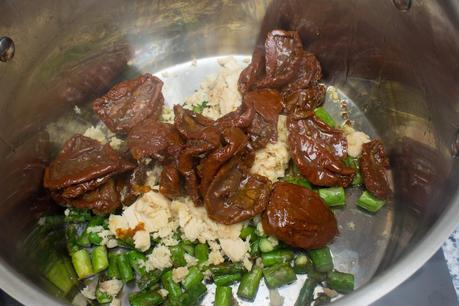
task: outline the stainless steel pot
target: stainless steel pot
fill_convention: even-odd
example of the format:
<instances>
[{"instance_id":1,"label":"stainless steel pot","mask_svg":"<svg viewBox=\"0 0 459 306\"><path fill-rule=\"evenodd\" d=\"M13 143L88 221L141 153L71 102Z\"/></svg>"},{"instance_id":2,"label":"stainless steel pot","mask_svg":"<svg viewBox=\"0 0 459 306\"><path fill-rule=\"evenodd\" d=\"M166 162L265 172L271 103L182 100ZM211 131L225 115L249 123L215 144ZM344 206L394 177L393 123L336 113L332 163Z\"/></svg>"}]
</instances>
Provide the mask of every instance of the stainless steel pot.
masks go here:
<instances>
[{"instance_id":1,"label":"stainless steel pot","mask_svg":"<svg viewBox=\"0 0 459 306\"><path fill-rule=\"evenodd\" d=\"M455 1L390 0L368 1L275 0L195 1L174 0L138 1L59 1L55 0L29 1L5 0L0 3L0 34L13 38L16 49L14 58L0 64L0 221L2 228L0 235L0 287L26 305L52 305L65 302L55 295L33 268L34 258L25 253L23 241L34 225L39 215L51 208L39 201L42 170L54 149L43 127L77 105L81 106L106 90L116 81L141 71L157 71L191 59L227 54L250 54L256 42L262 43L266 32L275 28L299 30L306 48L317 54L323 66L327 83L334 85L355 102L384 142L390 155L397 198L382 216L360 218L353 234L346 233L334 246L335 250L355 250L358 255L357 269L359 290L337 301L336 305L366 305L384 295L416 271L437 249L459 222L459 163L455 156L459 155L459 59L459 4Z\"/></svg>"}]
</instances>

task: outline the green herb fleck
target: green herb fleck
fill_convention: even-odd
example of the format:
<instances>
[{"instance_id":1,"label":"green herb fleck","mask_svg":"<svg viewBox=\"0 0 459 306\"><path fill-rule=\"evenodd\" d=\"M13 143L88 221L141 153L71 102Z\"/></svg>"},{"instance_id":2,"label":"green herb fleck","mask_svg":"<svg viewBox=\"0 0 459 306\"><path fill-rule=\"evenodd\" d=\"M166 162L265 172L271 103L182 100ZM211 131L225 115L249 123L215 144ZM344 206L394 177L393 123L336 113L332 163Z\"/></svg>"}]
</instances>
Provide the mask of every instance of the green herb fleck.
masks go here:
<instances>
[{"instance_id":1,"label":"green herb fleck","mask_svg":"<svg viewBox=\"0 0 459 306\"><path fill-rule=\"evenodd\" d=\"M202 113L204 109L208 107L208 101L204 101L199 104L195 105L192 107L192 111L200 114Z\"/></svg>"}]
</instances>

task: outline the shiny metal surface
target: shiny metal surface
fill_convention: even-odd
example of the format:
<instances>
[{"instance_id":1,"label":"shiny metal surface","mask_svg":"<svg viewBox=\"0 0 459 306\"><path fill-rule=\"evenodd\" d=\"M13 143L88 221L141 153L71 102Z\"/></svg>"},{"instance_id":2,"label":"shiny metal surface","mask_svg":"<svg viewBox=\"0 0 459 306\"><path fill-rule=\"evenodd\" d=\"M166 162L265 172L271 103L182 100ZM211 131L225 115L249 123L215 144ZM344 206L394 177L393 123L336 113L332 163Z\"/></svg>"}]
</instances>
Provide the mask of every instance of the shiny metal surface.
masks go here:
<instances>
[{"instance_id":1,"label":"shiny metal surface","mask_svg":"<svg viewBox=\"0 0 459 306\"><path fill-rule=\"evenodd\" d=\"M5 62L11 60L14 56L15 51L15 47L14 43L12 39L8 37L0 37L0 61Z\"/></svg>"},{"instance_id":2,"label":"shiny metal surface","mask_svg":"<svg viewBox=\"0 0 459 306\"><path fill-rule=\"evenodd\" d=\"M390 0L323 1L319 0L249 1L103 1L86 0L65 3L57 0L31 1L0 1L0 33L14 39L17 54L10 62L0 64L0 188L0 225L1 287L25 305L53 305L61 302L44 290L45 286L30 267L17 259L23 258L22 242L39 215L51 207L34 200L40 193L41 171L54 150L42 128L79 104L83 109L86 103L109 88L115 81L143 71L158 71L193 59L230 54L250 54L255 41L263 42L266 32L274 28L299 29L306 48L317 54L323 66L327 83L335 86L356 105L355 112L357 125L368 119L375 131L383 140L390 155L397 198L387 209L388 214L371 218L367 215L345 216L354 213L352 209L341 212L339 218L357 220L355 234L344 227L334 246L335 254L349 250L358 250L358 276L360 287L356 292L339 300L336 305L365 305L377 299L395 287L420 267L436 250L459 221L459 196L457 190L459 179L459 161L450 155L459 125L459 63L457 59L459 52L459 23L458 4L454 1L412 1L408 9L400 9ZM349 253L338 257L346 259L355 255ZM382 241L374 233L387 235Z\"/></svg>"}]
</instances>

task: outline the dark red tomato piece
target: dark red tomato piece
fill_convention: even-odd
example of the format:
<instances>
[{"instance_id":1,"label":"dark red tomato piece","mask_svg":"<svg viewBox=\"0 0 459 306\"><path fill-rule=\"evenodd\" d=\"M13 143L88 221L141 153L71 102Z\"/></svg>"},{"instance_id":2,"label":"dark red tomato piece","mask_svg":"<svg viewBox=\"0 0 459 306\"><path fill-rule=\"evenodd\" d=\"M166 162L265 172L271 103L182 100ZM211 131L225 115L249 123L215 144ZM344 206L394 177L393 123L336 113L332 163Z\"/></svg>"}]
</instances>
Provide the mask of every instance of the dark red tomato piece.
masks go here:
<instances>
[{"instance_id":1,"label":"dark red tomato piece","mask_svg":"<svg viewBox=\"0 0 459 306\"><path fill-rule=\"evenodd\" d=\"M156 159L162 162L167 159L176 159L181 149L183 142L179 134L173 125L159 122L153 119L146 119L140 124L134 127L130 132L127 140L128 146L132 156L137 160L148 157Z\"/></svg>"},{"instance_id":2,"label":"dark red tomato piece","mask_svg":"<svg viewBox=\"0 0 459 306\"><path fill-rule=\"evenodd\" d=\"M66 207L73 207L79 209L91 209L95 214L100 215L110 214L111 213L121 206L120 195L116 188L113 180L108 180L105 184L94 190L86 193L81 196L77 198L71 199L66 199L62 197L59 193L53 192L52 195L55 201L59 204Z\"/></svg>"},{"instance_id":3,"label":"dark red tomato piece","mask_svg":"<svg viewBox=\"0 0 459 306\"><path fill-rule=\"evenodd\" d=\"M264 47L257 47L254 51L252 55L252 59L250 64L242 71L239 77L238 83L238 87L239 91L243 94L246 92L251 90L255 82L263 77L265 73L265 64L266 66L265 58L265 54Z\"/></svg>"},{"instance_id":4,"label":"dark red tomato piece","mask_svg":"<svg viewBox=\"0 0 459 306\"><path fill-rule=\"evenodd\" d=\"M282 109L281 97L278 91L270 89L262 89L260 90L256 90L246 93L243 98L243 104L249 107L253 107L256 113L250 126L248 127L247 132L251 147L255 150L260 149L266 146L268 142L277 142L277 127L278 117Z\"/></svg>"},{"instance_id":5,"label":"dark red tomato piece","mask_svg":"<svg viewBox=\"0 0 459 306\"><path fill-rule=\"evenodd\" d=\"M44 179L44 187L51 189L62 189L74 185L97 179L102 179L108 175L128 170L134 168L134 166L120 157L108 144L104 145L93 139L77 134L67 141L58 155L45 170ZM96 187L101 184L96 182L88 183L89 187ZM81 186L83 190L91 189Z\"/></svg>"},{"instance_id":6,"label":"dark red tomato piece","mask_svg":"<svg viewBox=\"0 0 459 306\"><path fill-rule=\"evenodd\" d=\"M378 140L372 140L372 141L364 144L362 150L362 154L360 158L360 168L366 189L379 198L383 199L387 199L392 193L386 174L386 169L389 168L389 161L385 155L383 144Z\"/></svg>"},{"instance_id":7,"label":"dark red tomato piece","mask_svg":"<svg viewBox=\"0 0 459 306\"><path fill-rule=\"evenodd\" d=\"M281 97L278 91L270 89L260 89L262 90L257 90L246 93L243 97L243 103L249 105L253 105L255 111L259 114L268 122L277 124L278 116L282 110L282 106Z\"/></svg>"},{"instance_id":8,"label":"dark red tomato piece","mask_svg":"<svg viewBox=\"0 0 459 306\"><path fill-rule=\"evenodd\" d=\"M122 134L126 134L135 126L147 118L158 119L161 113L164 102L163 96L161 92L163 83L160 79L147 73L135 79L123 81L115 85L103 96L97 99L93 103L93 110L112 132Z\"/></svg>"},{"instance_id":9,"label":"dark red tomato piece","mask_svg":"<svg viewBox=\"0 0 459 306\"><path fill-rule=\"evenodd\" d=\"M290 151L292 158L303 176L314 185L323 186L348 186L351 182L355 173L355 170L345 165L342 160L347 156L347 143L346 139L341 131L330 127L319 119L311 112L306 112L299 114L293 114L288 116L287 122L289 133L288 140Z\"/></svg>"},{"instance_id":10,"label":"dark red tomato piece","mask_svg":"<svg viewBox=\"0 0 459 306\"><path fill-rule=\"evenodd\" d=\"M205 195L209 186L214 178L215 175L222 165L234 156L242 151L248 143L246 135L238 127L234 127L223 130L222 136L226 144L222 147L214 151L202 160L197 168L200 178L201 176L200 189L201 195Z\"/></svg>"},{"instance_id":11,"label":"dark red tomato piece","mask_svg":"<svg viewBox=\"0 0 459 306\"><path fill-rule=\"evenodd\" d=\"M161 173L160 180L160 192L167 197L172 198L179 196L181 194L180 181L180 174L175 164L171 163L172 164L165 165Z\"/></svg>"},{"instance_id":12,"label":"dark red tomato piece","mask_svg":"<svg viewBox=\"0 0 459 306\"><path fill-rule=\"evenodd\" d=\"M88 191L94 190L95 189L104 184L113 176L113 172L111 173L106 175L99 178L93 179L89 181L67 187L63 189L61 195L65 198L75 198Z\"/></svg>"},{"instance_id":13,"label":"dark red tomato piece","mask_svg":"<svg viewBox=\"0 0 459 306\"><path fill-rule=\"evenodd\" d=\"M267 208L263 214L262 219L263 228L265 232L292 246L307 249L319 248L326 245L338 234L337 223L336 219L332 211L327 207L316 193L310 190L297 185L283 182L279 182L274 185Z\"/></svg>"},{"instance_id":14,"label":"dark red tomato piece","mask_svg":"<svg viewBox=\"0 0 459 306\"><path fill-rule=\"evenodd\" d=\"M234 224L248 219L260 213L265 209L268 202L271 188L271 183L269 179L263 176L248 174L239 157L235 157L223 166L218 172L211 184L204 199L205 208L209 217L217 222L225 224Z\"/></svg>"},{"instance_id":15,"label":"dark red tomato piece","mask_svg":"<svg viewBox=\"0 0 459 306\"><path fill-rule=\"evenodd\" d=\"M253 120L256 113L255 108L251 105L247 105L243 103L243 104L236 109L236 110L229 113L221 117L215 121L215 126L222 130L226 128L237 127L245 130L251 125Z\"/></svg>"},{"instance_id":16,"label":"dark red tomato piece","mask_svg":"<svg viewBox=\"0 0 459 306\"><path fill-rule=\"evenodd\" d=\"M139 160L136 168L132 171L116 179L117 188L120 192L122 205L128 206L135 202L138 196L151 190L151 188L146 185L147 173L150 167L148 163L144 160Z\"/></svg>"},{"instance_id":17,"label":"dark red tomato piece","mask_svg":"<svg viewBox=\"0 0 459 306\"><path fill-rule=\"evenodd\" d=\"M202 201L201 196L199 190L199 182L197 174L195 167L195 160L201 155L209 152L215 148L213 145L203 140L202 141L196 140L189 140L185 146L185 147L180 153L178 160L178 170L185 180L185 189L186 193L190 196L196 206L202 206Z\"/></svg>"},{"instance_id":18,"label":"dark red tomato piece","mask_svg":"<svg viewBox=\"0 0 459 306\"><path fill-rule=\"evenodd\" d=\"M304 111L311 111L323 104L326 92L326 88L324 85L316 84L304 89L298 89L293 91L283 92L282 95L283 99L282 100L284 108L284 112L288 114L303 110Z\"/></svg>"},{"instance_id":19,"label":"dark red tomato piece","mask_svg":"<svg viewBox=\"0 0 459 306\"><path fill-rule=\"evenodd\" d=\"M274 30L268 34L265 43L265 57L266 65L265 70L266 74L263 78L254 83L254 88L280 88L286 85L290 82L295 79L299 72L301 60L302 60L303 47L298 32L292 31Z\"/></svg>"},{"instance_id":20,"label":"dark red tomato piece","mask_svg":"<svg viewBox=\"0 0 459 306\"><path fill-rule=\"evenodd\" d=\"M304 89L316 84L322 77L322 73L320 64L316 57L311 53L303 50L300 54L300 59L298 65L298 69L294 79L282 88L282 92L286 92L287 93L295 91L299 89Z\"/></svg>"}]
</instances>

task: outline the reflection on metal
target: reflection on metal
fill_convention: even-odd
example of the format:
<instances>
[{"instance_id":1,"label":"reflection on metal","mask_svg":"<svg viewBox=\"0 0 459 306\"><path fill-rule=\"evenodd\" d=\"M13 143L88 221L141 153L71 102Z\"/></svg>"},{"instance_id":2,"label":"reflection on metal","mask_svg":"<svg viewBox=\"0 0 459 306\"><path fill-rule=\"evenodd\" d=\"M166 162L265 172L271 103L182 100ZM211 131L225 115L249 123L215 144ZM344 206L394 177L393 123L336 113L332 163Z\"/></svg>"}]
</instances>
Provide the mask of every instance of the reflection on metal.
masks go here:
<instances>
[{"instance_id":1,"label":"reflection on metal","mask_svg":"<svg viewBox=\"0 0 459 306\"><path fill-rule=\"evenodd\" d=\"M15 51L15 47L14 43L12 39L8 37L0 37L0 61L5 62L6 62L10 60L14 57Z\"/></svg>"},{"instance_id":2,"label":"reflection on metal","mask_svg":"<svg viewBox=\"0 0 459 306\"><path fill-rule=\"evenodd\" d=\"M458 158L459 156L459 130L457 130L455 135L454 140L451 146L451 151L452 155L454 158Z\"/></svg>"},{"instance_id":3,"label":"reflection on metal","mask_svg":"<svg viewBox=\"0 0 459 306\"><path fill-rule=\"evenodd\" d=\"M411 0L392 0L392 1L396 8L400 10L401 11L408 11L410 9L411 5Z\"/></svg>"}]
</instances>

